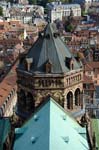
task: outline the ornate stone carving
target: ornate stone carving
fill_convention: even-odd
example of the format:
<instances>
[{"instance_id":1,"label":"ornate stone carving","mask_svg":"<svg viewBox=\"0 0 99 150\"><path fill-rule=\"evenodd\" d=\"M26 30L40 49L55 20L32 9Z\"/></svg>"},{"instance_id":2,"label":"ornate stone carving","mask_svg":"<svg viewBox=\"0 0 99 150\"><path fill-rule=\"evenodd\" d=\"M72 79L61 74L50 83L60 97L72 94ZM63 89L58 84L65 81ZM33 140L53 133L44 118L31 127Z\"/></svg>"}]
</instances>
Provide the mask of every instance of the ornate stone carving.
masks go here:
<instances>
[{"instance_id":1,"label":"ornate stone carving","mask_svg":"<svg viewBox=\"0 0 99 150\"><path fill-rule=\"evenodd\" d=\"M46 79L41 79L35 82L35 85L38 87L49 87L47 88L51 87L53 88L56 87L54 88L60 87L60 88L64 86L61 80L62 79L53 79L49 78L51 79L44 78Z\"/></svg>"}]
</instances>

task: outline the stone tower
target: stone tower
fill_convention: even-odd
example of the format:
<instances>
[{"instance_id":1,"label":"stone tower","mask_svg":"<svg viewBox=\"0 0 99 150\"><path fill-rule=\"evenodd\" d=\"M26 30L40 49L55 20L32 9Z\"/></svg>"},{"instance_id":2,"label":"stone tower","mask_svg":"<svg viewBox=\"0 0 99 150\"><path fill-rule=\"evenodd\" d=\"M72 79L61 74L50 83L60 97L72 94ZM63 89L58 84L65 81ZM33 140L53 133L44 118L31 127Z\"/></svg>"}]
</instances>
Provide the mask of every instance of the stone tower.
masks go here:
<instances>
[{"instance_id":1,"label":"stone tower","mask_svg":"<svg viewBox=\"0 0 99 150\"><path fill-rule=\"evenodd\" d=\"M28 52L27 54L21 54L19 62L19 65L17 69L17 81L18 91L17 114L25 118L29 116L42 102L48 95L50 95L56 99L56 101L66 109L70 110L70 111L77 107L82 105L81 92L82 94L82 87L83 71L82 66L78 58L75 58L66 45L63 43L57 30L55 24L51 24L49 23L43 32L40 33L38 39Z\"/></svg>"}]
</instances>

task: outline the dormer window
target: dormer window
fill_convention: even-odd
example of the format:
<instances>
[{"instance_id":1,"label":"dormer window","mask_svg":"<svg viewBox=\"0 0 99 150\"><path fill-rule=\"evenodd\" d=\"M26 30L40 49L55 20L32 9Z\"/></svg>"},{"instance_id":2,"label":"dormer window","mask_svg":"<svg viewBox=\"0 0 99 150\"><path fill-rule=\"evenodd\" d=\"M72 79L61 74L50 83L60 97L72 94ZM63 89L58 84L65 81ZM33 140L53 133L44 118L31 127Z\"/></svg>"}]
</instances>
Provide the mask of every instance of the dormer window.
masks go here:
<instances>
[{"instance_id":1,"label":"dormer window","mask_svg":"<svg viewBox=\"0 0 99 150\"><path fill-rule=\"evenodd\" d=\"M70 64L70 69L73 70L74 68L74 62L72 58Z\"/></svg>"},{"instance_id":2,"label":"dormer window","mask_svg":"<svg viewBox=\"0 0 99 150\"><path fill-rule=\"evenodd\" d=\"M53 34L54 38L56 38L60 35L58 34L60 33L56 32L54 33Z\"/></svg>"},{"instance_id":3,"label":"dormer window","mask_svg":"<svg viewBox=\"0 0 99 150\"><path fill-rule=\"evenodd\" d=\"M66 58L65 62L67 67L71 70L75 69L74 68L74 62L72 58L66 57Z\"/></svg>"},{"instance_id":4,"label":"dormer window","mask_svg":"<svg viewBox=\"0 0 99 150\"><path fill-rule=\"evenodd\" d=\"M70 70L71 66L70 67L71 64L71 59L73 58L66 57L65 60L65 64Z\"/></svg>"},{"instance_id":5,"label":"dormer window","mask_svg":"<svg viewBox=\"0 0 99 150\"><path fill-rule=\"evenodd\" d=\"M42 38L44 37L44 32L39 32L39 37Z\"/></svg>"},{"instance_id":6,"label":"dormer window","mask_svg":"<svg viewBox=\"0 0 99 150\"><path fill-rule=\"evenodd\" d=\"M45 65L45 69L46 73L51 73L52 69L52 62L51 64L50 60L48 60Z\"/></svg>"}]
</instances>

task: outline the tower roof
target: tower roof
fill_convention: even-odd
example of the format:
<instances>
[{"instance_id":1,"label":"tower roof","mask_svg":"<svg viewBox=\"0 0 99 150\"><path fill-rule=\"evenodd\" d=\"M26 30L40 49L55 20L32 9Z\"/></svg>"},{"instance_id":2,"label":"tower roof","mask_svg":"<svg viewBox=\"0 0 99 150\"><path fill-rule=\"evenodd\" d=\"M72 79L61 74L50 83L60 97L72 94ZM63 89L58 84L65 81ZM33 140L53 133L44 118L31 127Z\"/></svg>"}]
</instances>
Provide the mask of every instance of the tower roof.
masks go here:
<instances>
[{"instance_id":1,"label":"tower roof","mask_svg":"<svg viewBox=\"0 0 99 150\"><path fill-rule=\"evenodd\" d=\"M33 59L33 63L32 63L30 71L33 72L43 72L41 73L45 72L44 69L44 67L47 61L49 60L51 62L52 66L52 73L65 73L69 71L71 69L67 66L66 62L66 58L72 58L74 63L74 69L76 69L80 68L80 66L78 62L75 59L69 49L63 42L60 37L58 32L57 32L55 24L53 24L49 23L44 31L45 32L40 33L38 39L29 51L26 56L27 58L31 58ZM23 61L20 63L19 68L24 69L24 62L23 64L24 58Z\"/></svg>"},{"instance_id":2,"label":"tower roof","mask_svg":"<svg viewBox=\"0 0 99 150\"><path fill-rule=\"evenodd\" d=\"M81 127L68 113L64 111L62 107L55 102L50 96L46 101L40 108L31 118L32 119L28 120L24 126L18 129L16 129L15 137L14 150L33 150L31 149L40 150L61 150L59 149L66 150L70 150L74 149L76 150L80 149L81 150L85 150L89 149L88 143L86 137L86 129Z\"/></svg>"}]
</instances>

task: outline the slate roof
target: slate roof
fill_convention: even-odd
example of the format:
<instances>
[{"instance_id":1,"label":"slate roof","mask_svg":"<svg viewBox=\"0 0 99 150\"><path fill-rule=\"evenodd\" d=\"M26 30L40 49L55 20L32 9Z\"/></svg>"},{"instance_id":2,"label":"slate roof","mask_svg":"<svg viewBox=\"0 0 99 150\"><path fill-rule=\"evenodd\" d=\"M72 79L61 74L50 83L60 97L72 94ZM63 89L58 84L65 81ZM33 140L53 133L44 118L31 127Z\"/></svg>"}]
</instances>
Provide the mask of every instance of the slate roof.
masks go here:
<instances>
[{"instance_id":1,"label":"slate roof","mask_svg":"<svg viewBox=\"0 0 99 150\"><path fill-rule=\"evenodd\" d=\"M10 122L8 118L1 118L0 121L0 150L3 150L3 145L7 137L11 130Z\"/></svg>"},{"instance_id":2,"label":"slate roof","mask_svg":"<svg viewBox=\"0 0 99 150\"><path fill-rule=\"evenodd\" d=\"M67 112L65 112L63 108L59 105L50 97L49 97L45 104L41 106L39 110L36 112L34 114L31 118L31 119L26 122L21 128L17 128L15 131L15 141L14 145L13 150L56 150L88 150L89 148L88 143L86 139L86 129L81 127Z\"/></svg>"},{"instance_id":3,"label":"slate roof","mask_svg":"<svg viewBox=\"0 0 99 150\"><path fill-rule=\"evenodd\" d=\"M55 24L53 24L49 23L46 28L44 32L41 34L40 35L38 39L29 51L26 56L28 58L33 58L33 63L31 67L31 72L37 72L44 73L44 66L49 59L52 65L52 73L65 73L71 70L68 68L65 61L66 61L66 57L71 58L73 58L74 62L74 69L79 69L80 67L79 63L76 60L73 55L70 51L68 47L64 44L59 35L58 34L56 38L54 35L54 33L58 33L57 32ZM24 66L24 58L19 65L19 69L25 69Z\"/></svg>"}]
</instances>

